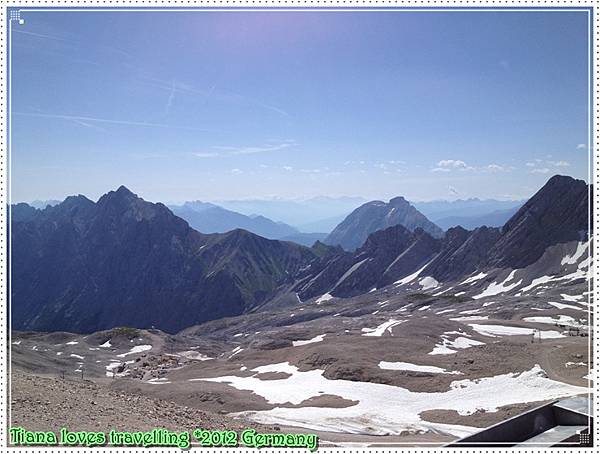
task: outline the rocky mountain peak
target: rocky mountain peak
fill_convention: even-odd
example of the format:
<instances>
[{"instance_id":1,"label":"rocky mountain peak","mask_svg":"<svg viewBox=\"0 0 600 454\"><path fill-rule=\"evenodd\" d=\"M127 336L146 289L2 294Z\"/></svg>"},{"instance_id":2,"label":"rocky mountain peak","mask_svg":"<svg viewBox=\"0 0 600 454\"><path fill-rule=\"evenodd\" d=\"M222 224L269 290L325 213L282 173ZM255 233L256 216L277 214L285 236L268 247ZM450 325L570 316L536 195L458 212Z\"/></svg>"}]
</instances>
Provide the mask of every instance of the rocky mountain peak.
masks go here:
<instances>
[{"instance_id":1,"label":"rocky mountain peak","mask_svg":"<svg viewBox=\"0 0 600 454\"><path fill-rule=\"evenodd\" d=\"M393 206L397 206L410 205L410 204L405 198L401 196L398 196L391 199L390 198L389 204Z\"/></svg>"},{"instance_id":2,"label":"rocky mountain peak","mask_svg":"<svg viewBox=\"0 0 600 454\"><path fill-rule=\"evenodd\" d=\"M444 232L402 197L394 197L387 203L379 201L373 201L362 205L356 209L339 224L324 241L326 244L342 246L346 250L355 250L364 244L370 234L397 225L401 225L412 232L419 227L434 237L440 238Z\"/></svg>"},{"instance_id":3,"label":"rocky mountain peak","mask_svg":"<svg viewBox=\"0 0 600 454\"><path fill-rule=\"evenodd\" d=\"M582 235L588 228L588 217L590 208L588 194L588 185L583 181L567 176L555 175L511 217L502 229L502 236L490 251L489 264L494 266L519 268L529 265L539 258L548 246L555 244L581 239Z\"/></svg>"}]
</instances>

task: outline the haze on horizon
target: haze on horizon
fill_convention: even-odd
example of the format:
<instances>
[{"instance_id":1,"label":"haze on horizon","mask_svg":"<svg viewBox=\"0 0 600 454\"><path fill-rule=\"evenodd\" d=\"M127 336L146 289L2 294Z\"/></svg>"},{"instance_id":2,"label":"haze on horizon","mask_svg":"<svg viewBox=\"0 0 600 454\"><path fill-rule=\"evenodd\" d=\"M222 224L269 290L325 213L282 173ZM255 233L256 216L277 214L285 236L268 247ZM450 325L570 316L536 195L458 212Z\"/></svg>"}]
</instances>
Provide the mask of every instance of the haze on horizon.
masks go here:
<instances>
[{"instance_id":1,"label":"haze on horizon","mask_svg":"<svg viewBox=\"0 0 600 454\"><path fill-rule=\"evenodd\" d=\"M539 189L552 174L564 174L588 181L588 12L317 12L25 12L23 25L12 22L12 107L11 201L51 200L82 193L93 200L123 184L147 200L174 203L189 200L213 201L254 198L306 199L318 196L358 196L368 200L402 196L412 201L468 198L525 199Z\"/></svg>"}]
</instances>

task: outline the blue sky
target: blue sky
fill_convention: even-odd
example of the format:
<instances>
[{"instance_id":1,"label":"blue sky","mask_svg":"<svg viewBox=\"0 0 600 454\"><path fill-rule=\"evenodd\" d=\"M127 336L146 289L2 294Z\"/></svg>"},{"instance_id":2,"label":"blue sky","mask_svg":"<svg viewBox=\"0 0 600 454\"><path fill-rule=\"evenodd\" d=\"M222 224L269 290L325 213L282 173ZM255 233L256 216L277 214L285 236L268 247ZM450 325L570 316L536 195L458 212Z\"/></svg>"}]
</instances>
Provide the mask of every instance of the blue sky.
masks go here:
<instances>
[{"instance_id":1,"label":"blue sky","mask_svg":"<svg viewBox=\"0 0 600 454\"><path fill-rule=\"evenodd\" d=\"M526 198L555 173L588 178L588 12L24 12L24 25L12 22L12 201L58 198L81 193L93 199L122 184L149 200L172 202L195 199L212 200L257 197L303 198L321 195L387 199L401 194L411 200L468 198Z\"/></svg>"}]
</instances>

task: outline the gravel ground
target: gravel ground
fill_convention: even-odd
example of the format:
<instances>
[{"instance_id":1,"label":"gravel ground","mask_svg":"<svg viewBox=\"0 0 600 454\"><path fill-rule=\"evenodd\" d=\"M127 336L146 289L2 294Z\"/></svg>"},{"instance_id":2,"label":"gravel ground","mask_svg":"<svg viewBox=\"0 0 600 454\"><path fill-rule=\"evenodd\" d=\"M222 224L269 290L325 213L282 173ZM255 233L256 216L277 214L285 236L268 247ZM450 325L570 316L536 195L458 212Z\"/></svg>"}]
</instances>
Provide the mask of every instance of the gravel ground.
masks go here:
<instances>
[{"instance_id":1,"label":"gravel ground","mask_svg":"<svg viewBox=\"0 0 600 454\"><path fill-rule=\"evenodd\" d=\"M20 426L28 430L58 432L62 426L75 431L110 431L111 429L127 431L143 431L159 428L181 431L200 427L204 429L226 430L241 430L248 427L259 427L254 423L250 423L223 415L209 413L161 399L155 399L144 396L112 391L101 385L88 380L74 380L37 376L13 369L11 384L11 426Z\"/></svg>"}]
</instances>

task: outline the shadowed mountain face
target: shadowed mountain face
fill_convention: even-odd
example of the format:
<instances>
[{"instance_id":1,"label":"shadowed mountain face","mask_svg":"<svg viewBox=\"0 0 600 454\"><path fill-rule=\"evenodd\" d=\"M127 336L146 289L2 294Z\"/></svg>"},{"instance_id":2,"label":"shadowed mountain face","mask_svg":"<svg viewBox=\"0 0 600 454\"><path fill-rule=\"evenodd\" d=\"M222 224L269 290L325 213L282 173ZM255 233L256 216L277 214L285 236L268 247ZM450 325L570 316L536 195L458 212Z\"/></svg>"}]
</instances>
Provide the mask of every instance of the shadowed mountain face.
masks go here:
<instances>
[{"instance_id":1,"label":"shadowed mountain face","mask_svg":"<svg viewBox=\"0 0 600 454\"><path fill-rule=\"evenodd\" d=\"M275 222L263 216L248 216L232 211L223 208L214 204L199 202L187 202L181 206L170 206L173 213L187 221L191 227L200 232L205 233L224 233L238 228L246 230L266 238L277 239L295 235L299 233L296 229L286 224Z\"/></svg>"},{"instance_id":2,"label":"shadowed mountain face","mask_svg":"<svg viewBox=\"0 0 600 454\"><path fill-rule=\"evenodd\" d=\"M309 298L313 296L329 292L338 296L354 296L368 291L373 288L387 285L411 272L417 267L423 265L439 251L442 241L433 237L419 228L413 233L401 225L395 225L384 230L380 230L370 235L364 245L353 253L347 252L324 256L319 262L311 264L307 274L296 288L301 298Z\"/></svg>"},{"instance_id":3,"label":"shadowed mountain face","mask_svg":"<svg viewBox=\"0 0 600 454\"><path fill-rule=\"evenodd\" d=\"M397 225L402 225L410 231L420 228L434 237L438 238L443 236L443 231L429 220L401 196L387 202L375 201L364 204L355 210L342 221L323 242L332 245L339 245L350 251L355 250L363 244L371 233Z\"/></svg>"},{"instance_id":4,"label":"shadowed mountain face","mask_svg":"<svg viewBox=\"0 0 600 454\"><path fill-rule=\"evenodd\" d=\"M583 180L576 180L570 177L555 175L528 201L519 210L502 228L502 236L490 251L488 264L492 266L517 268L531 264L541 256L547 247L551 245L585 238L588 230L588 220L590 209L590 201L588 197L588 186Z\"/></svg>"},{"instance_id":5,"label":"shadowed mountain face","mask_svg":"<svg viewBox=\"0 0 600 454\"><path fill-rule=\"evenodd\" d=\"M89 332L116 326L155 327L172 332L202 321L240 314L262 303L277 291L279 286L291 280L291 276L315 257L309 249L290 243L271 241L239 229L225 234L203 235L190 228L185 221L175 216L166 206L143 201L123 186L116 191L107 193L96 204L83 196L69 197L59 205L41 210L20 210L24 215L12 218L12 321L14 329Z\"/></svg>"}]
</instances>

